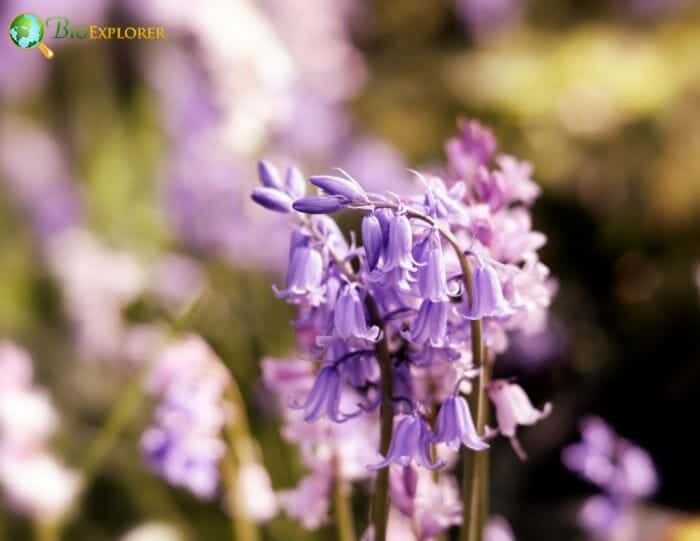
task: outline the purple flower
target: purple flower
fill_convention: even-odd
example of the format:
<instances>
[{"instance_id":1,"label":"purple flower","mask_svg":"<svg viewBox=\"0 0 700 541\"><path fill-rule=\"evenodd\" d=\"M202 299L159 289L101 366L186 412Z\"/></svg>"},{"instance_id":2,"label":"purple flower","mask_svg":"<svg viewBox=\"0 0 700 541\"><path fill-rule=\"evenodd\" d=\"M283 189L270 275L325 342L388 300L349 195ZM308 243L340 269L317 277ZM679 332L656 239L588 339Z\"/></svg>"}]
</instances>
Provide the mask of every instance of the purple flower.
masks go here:
<instances>
[{"instance_id":1,"label":"purple flower","mask_svg":"<svg viewBox=\"0 0 700 541\"><path fill-rule=\"evenodd\" d=\"M147 387L150 393L160 398L155 414L155 423L144 432L141 439L141 446L150 468L174 485L186 488L200 498L209 498L214 496L218 488L220 460L224 455L226 447L220 435L225 421L225 414L222 405L223 392L229 381L228 373L204 341L197 336L187 336L160 351L148 376Z\"/></svg>"},{"instance_id":2,"label":"purple flower","mask_svg":"<svg viewBox=\"0 0 700 541\"><path fill-rule=\"evenodd\" d=\"M486 317L503 317L511 315L515 312L504 296L502 286L496 270L487 263L483 262L474 270L473 281L473 293L471 302L466 294L462 306L462 314L468 319L482 319ZM466 303L468 303L468 308L464 308Z\"/></svg>"},{"instance_id":3,"label":"purple flower","mask_svg":"<svg viewBox=\"0 0 700 541\"><path fill-rule=\"evenodd\" d=\"M417 262L413 259L412 250L413 235L410 222L403 212L394 215L389 224L388 239L385 255L385 259L382 266L382 272L388 272L398 268L403 272L414 272L417 268Z\"/></svg>"},{"instance_id":4,"label":"purple flower","mask_svg":"<svg viewBox=\"0 0 700 541\"><path fill-rule=\"evenodd\" d=\"M453 396L443 401L437 420L437 428L435 438L436 442L444 443L456 450L462 444L473 450L480 451L490 447L482 440L478 434L466 401L462 396Z\"/></svg>"},{"instance_id":5,"label":"purple flower","mask_svg":"<svg viewBox=\"0 0 700 541\"><path fill-rule=\"evenodd\" d=\"M653 462L647 452L629 441L619 437L602 419L595 417L586 417L581 424L583 442L566 447L561 457L566 466L590 482L596 484L607 492L618 496L623 499L637 499L647 497L654 493L658 485L658 479Z\"/></svg>"},{"instance_id":6,"label":"purple flower","mask_svg":"<svg viewBox=\"0 0 700 541\"><path fill-rule=\"evenodd\" d=\"M432 230L429 234L425 256L425 260L419 260L423 265L418 272L418 286L422 298L435 302L448 301L450 297L457 295L459 291L459 287L449 288L447 282L447 278L443 253L439 234L436 230Z\"/></svg>"},{"instance_id":7,"label":"purple flower","mask_svg":"<svg viewBox=\"0 0 700 541\"><path fill-rule=\"evenodd\" d=\"M384 238L381 224L378 217L374 214L363 217L362 223L362 238L369 269L371 271L375 270L379 262L384 244Z\"/></svg>"},{"instance_id":8,"label":"purple flower","mask_svg":"<svg viewBox=\"0 0 700 541\"><path fill-rule=\"evenodd\" d=\"M496 148L496 141L492 132L475 121L461 121L459 123L459 135L448 140L445 147L445 152L447 157L449 174L455 180L471 180L479 167L487 165L494 155Z\"/></svg>"},{"instance_id":9,"label":"purple flower","mask_svg":"<svg viewBox=\"0 0 700 541\"><path fill-rule=\"evenodd\" d=\"M257 203L266 208L277 212L286 213L292 211L292 200L286 193L272 188L264 187L260 188L256 188L252 193L251 198Z\"/></svg>"},{"instance_id":10,"label":"purple flower","mask_svg":"<svg viewBox=\"0 0 700 541\"><path fill-rule=\"evenodd\" d=\"M367 201L367 195L363 188L355 181L351 179L333 176L312 176L309 180L314 185L322 189L330 195L343 197L349 201Z\"/></svg>"},{"instance_id":11,"label":"purple flower","mask_svg":"<svg viewBox=\"0 0 700 541\"><path fill-rule=\"evenodd\" d=\"M448 311L450 307L449 303L441 302L436 302L426 299L422 303L409 333L410 341L415 344L423 344L429 340L431 345L436 346L441 346L446 342L447 335Z\"/></svg>"},{"instance_id":12,"label":"purple flower","mask_svg":"<svg viewBox=\"0 0 700 541\"><path fill-rule=\"evenodd\" d=\"M342 423L360 414L361 409L349 414L344 413L340 411L341 391L341 379L339 369L334 363L323 368L318 374L311 390L303 404L292 404L291 407L304 410L304 420L308 422L316 421L324 416L337 423Z\"/></svg>"},{"instance_id":13,"label":"purple flower","mask_svg":"<svg viewBox=\"0 0 700 541\"><path fill-rule=\"evenodd\" d=\"M658 476L650 455L640 447L617 435L605 421L597 417L586 417L581 423L582 442L567 446L562 453L562 460L567 467L584 479L596 485L602 490L603 494L590 497L584 504L579 513L579 520L584 528L599 533L611 533L624 525L623 517L631 505L637 501L651 496L658 488Z\"/></svg>"},{"instance_id":14,"label":"purple flower","mask_svg":"<svg viewBox=\"0 0 700 541\"><path fill-rule=\"evenodd\" d=\"M284 186L278 170L273 164L262 159L258 164L258 170L259 178L264 187L278 191L284 191Z\"/></svg>"},{"instance_id":15,"label":"purple flower","mask_svg":"<svg viewBox=\"0 0 700 541\"><path fill-rule=\"evenodd\" d=\"M375 325L368 327L364 304L363 304L356 286L352 285L347 285L343 289L337 299L334 312L334 326L336 334L340 337L346 340L352 337L364 340L368 340L374 342L378 341L381 336L380 328Z\"/></svg>"},{"instance_id":16,"label":"purple flower","mask_svg":"<svg viewBox=\"0 0 700 541\"><path fill-rule=\"evenodd\" d=\"M443 460L432 461L430 448L433 440L433 436L425 420L414 414L405 416L397 423L389 449L385 458L377 464L368 465L370 469L377 470L388 466L394 463L406 467L413 460L422 467L433 470L441 468L445 465Z\"/></svg>"},{"instance_id":17,"label":"purple flower","mask_svg":"<svg viewBox=\"0 0 700 541\"><path fill-rule=\"evenodd\" d=\"M296 200L293 204L293 207L296 211L308 214L330 214L338 211L347 203L346 199L334 196L307 196Z\"/></svg>"},{"instance_id":18,"label":"purple flower","mask_svg":"<svg viewBox=\"0 0 700 541\"><path fill-rule=\"evenodd\" d=\"M286 289L280 290L273 286L277 296L281 298L288 298L293 302L302 302L306 301L315 306L322 300L324 289L322 284L323 270L323 258L317 250L308 247L302 246L293 250L291 257L286 283Z\"/></svg>"},{"instance_id":19,"label":"purple flower","mask_svg":"<svg viewBox=\"0 0 700 541\"><path fill-rule=\"evenodd\" d=\"M285 178L285 190L292 199L298 199L304 196L306 189L306 182L300 170L294 166L290 166L287 170Z\"/></svg>"},{"instance_id":20,"label":"purple flower","mask_svg":"<svg viewBox=\"0 0 700 541\"><path fill-rule=\"evenodd\" d=\"M523 389L518 385L505 380L493 380L487 389L488 395L496 409L496 416L499 430L502 435L509 438L514 449L523 460L526 456L516 437L517 425L533 425L551 413L551 404L547 402L541 410L536 409Z\"/></svg>"}]
</instances>

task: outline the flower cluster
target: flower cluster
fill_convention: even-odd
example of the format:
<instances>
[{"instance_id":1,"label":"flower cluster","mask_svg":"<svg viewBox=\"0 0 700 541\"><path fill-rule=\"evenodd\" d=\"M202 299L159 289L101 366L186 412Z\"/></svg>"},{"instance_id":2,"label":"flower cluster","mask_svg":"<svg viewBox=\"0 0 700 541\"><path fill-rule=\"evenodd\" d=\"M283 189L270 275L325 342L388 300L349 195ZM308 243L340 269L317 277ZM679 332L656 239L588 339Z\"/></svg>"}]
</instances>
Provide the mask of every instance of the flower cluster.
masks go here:
<instances>
[{"instance_id":1,"label":"flower cluster","mask_svg":"<svg viewBox=\"0 0 700 541\"><path fill-rule=\"evenodd\" d=\"M583 527L596 533L607 533L618 532L626 527L626 513L636 502L649 497L656 491L658 484L658 477L651 457L644 449L617 435L607 423L598 417L587 417L581 423L582 441L565 448L562 454L563 463L571 470L587 481L601 489L602 493L591 497L585 502L580 512L580 521Z\"/></svg>"},{"instance_id":2,"label":"flower cluster","mask_svg":"<svg viewBox=\"0 0 700 541\"><path fill-rule=\"evenodd\" d=\"M219 463L225 452L226 446L220 436L225 420L222 405L222 394L228 382L228 374L214 358L206 343L196 336L188 336L164 348L158 355L145 383L149 392L160 399L155 414L155 425L146 430L142 437L142 447L149 465L172 484L186 488L199 497L208 498L215 494L219 483Z\"/></svg>"},{"instance_id":3,"label":"flower cluster","mask_svg":"<svg viewBox=\"0 0 700 541\"><path fill-rule=\"evenodd\" d=\"M277 296L299 307L295 324L300 350L299 359L283 362L265 361L266 382L290 406L285 433L292 442L330 450L325 466L336 464L335 476L343 469L346 439L359 439L364 449L351 457L356 460L377 449L377 432L364 427L380 425L377 412L393 417L393 438L382 443L381 456L365 462L370 471L388 467L410 469L418 480L423 469L442 469L453 464L461 445L478 452L488 448L487 437L500 432L521 452L516 436L517 425L531 425L548 414L550 407L534 409L523 389L510 380L493 380L485 389L496 408L498 431L475 424L469 392L476 377L486 382L496 355L506 350L510 332L537 333L545 326L548 307L556 287L536 252L546 241L542 234L532 230L529 208L540 192L530 177L532 167L509 156L497 156L494 135L475 122L460 122L460 134L446 144L448 162L444 177L422 178L421 192L407 196L371 193L348 174L311 176L310 181L320 192L307 196L303 176L292 166L283 176L270 162L259 163L261 186L253 191L252 199L267 209L296 217L299 223L291 236L286 284L274 288ZM425 481L423 494L442 494L444 518L425 528L443 531L462 517L452 511L452 478L446 473L438 486ZM360 246L356 234L349 243L330 214L342 210L361 213ZM419 506L402 506L419 523ZM300 421L323 423L323 429L304 428ZM330 483L313 484L316 495ZM431 510L437 514L439 505L431 500ZM310 481L302 489L312 492Z\"/></svg>"},{"instance_id":4,"label":"flower cluster","mask_svg":"<svg viewBox=\"0 0 700 541\"><path fill-rule=\"evenodd\" d=\"M242 430L245 413L225 397L228 390L233 388L232 378L221 361L202 338L195 335L187 335L164 347L156 354L153 366L149 368L146 389L159 400L155 413L155 423L143 433L141 443L146 460L152 469L173 485L186 488L199 498L212 498L217 494L224 456L228 452L236 455L236 470L226 469L231 509L245 514L247 518L255 522L269 520L277 512L277 503L272 490L269 475L257 459L255 445L250 436ZM239 427L236 436L227 439L221 436L225 426L234 424ZM255 493L255 498L250 498L249 493Z\"/></svg>"},{"instance_id":5,"label":"flower cluster","mask_svg":"<svg viewBox=\"0 0 700 541\"><path fill-rule=\"evenodd\" d=\"M49 441L56 429L59 420L47 393L33 385L33 367L29 355L10 342L0 341L0 484L14 509L39 521L50 521L63 515L69 508L79 488L80 478L78 474L66 468L54 457L49 448Z\"/></svg>"}]
</instances>

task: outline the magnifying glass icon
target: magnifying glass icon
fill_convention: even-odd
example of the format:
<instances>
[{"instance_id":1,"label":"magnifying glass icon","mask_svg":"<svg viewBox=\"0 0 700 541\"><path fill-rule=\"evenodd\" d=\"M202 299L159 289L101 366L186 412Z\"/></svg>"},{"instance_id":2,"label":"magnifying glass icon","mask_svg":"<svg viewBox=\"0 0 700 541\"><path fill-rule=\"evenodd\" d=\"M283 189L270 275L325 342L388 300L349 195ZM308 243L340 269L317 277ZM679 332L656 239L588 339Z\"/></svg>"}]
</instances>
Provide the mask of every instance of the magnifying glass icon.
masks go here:
<instances>
[{"instance_id":1,"label":"magnifying glass icon","mask_svg":"<svg viewBox=\"0 0 700 541\"><path fill-rule=\"evenodd\" d=\"M8 30L11 41L18 47L22 49L31 49L37 47L46 59L51 59L54 55L53 51L42 42L44 35L44 25L41 19L37 16L30 13L24 13L16 16L11 22Z\"/></svg>"}]
</instances>

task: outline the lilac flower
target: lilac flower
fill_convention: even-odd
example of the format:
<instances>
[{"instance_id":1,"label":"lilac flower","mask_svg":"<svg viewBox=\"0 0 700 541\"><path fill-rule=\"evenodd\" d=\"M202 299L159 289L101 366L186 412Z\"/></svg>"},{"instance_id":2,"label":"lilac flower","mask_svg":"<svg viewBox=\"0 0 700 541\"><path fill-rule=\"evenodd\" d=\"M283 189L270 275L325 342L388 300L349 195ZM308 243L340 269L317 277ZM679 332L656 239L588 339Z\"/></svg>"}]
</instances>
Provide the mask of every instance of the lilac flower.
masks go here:
<instances>
[{"instance_id":1,"label":"lilac flower","mask_svg":"<svg viewBox=\"0 0 700 541\"><path fill-rule=\"evenodd\" d=\"M374 342L378 341L381 336L381 331L375 324L368 328L364 305L356 286L347 284L341 292L336 302L334 312L334 326L336 334L340 337L346 340L352 337L359 339L368 340Z\"/></svg>"},{"instance_id":2,"label":"lilac flower","mask_svg":"<svg viewBox=\"0 0 700 541\"><path fill-rule=\"evenodd\" d=\"M219 463L225 452L226 447L220 435L225 419L222 404L222 394L228 382L228 374L203 340L195 336L188 336L168 346L159 353L154 366L148 375L147 389L161 399L155 413L155 423L142 434L141 444L146 460L150 467L174 485L186 488L200 498L212 498L217 491L219 480Z\"/></svg>"},{"instance_id":3,"label":"lilac flower","mask_svg":"<svg viewBox=\"0 0 700 541\"><path fill-rule=\"evenodd\" d=\"M371 214L364 217L362 221L362 238L365 251L367 257L368 267L370 271L374 271L379 262L384 245L384 238L381 225L378 216Z\"/></svg>"},{"instance_id":4,"label":"lilac flower","mask_svg":"<svg viewBox=\"0 0 700 541\"><path fill-rule=\"evenodd\" d=\"M514 311L505 298L500 280L496 271L492 266L484 262L475 269L473 279L473 293L471 302L466 294L463 304L468 302L468 307L463 307L462 314L468 319L481 319L487 317L503 317L511 315Z\"/></svg>"},{"instance_id":5,"label":"lilac flower","mask_svg":"<svg viewBox=\"0 0 700 541\"><path fill-rule=\"evenodd\" d=\"M412 249L413 235L411 226L407 217L404 214L400 213L393 216L389 224L388 236L384 260L382 264L381 271L386 274L392 273L392 281L395 276L397 282L402 289L408 289L409 283L413 281L411 273L417 270L417 264L412 255Z\"/></svg>"},{"instance_id":6,"label":"lilac flower","mask_svg":"<svg viewBox=\"0 0 700 541\"><path fill-rule=\"evenodd\" d=\"M464 398L460 396L453 396L443 401L437 420L437 428L435 436L435 441L444 443L457 450L462 443L470 449L480 451L488 448L488 446L479 436L473 422L472 417L467 404Z\"/></svg>"},{"instance_id":7,"label":"lilac flower","mask_svg":"<svg viewBox=\"0 0 700 541\"><path fill-rule=\"evenodd\" d=\"M503 380L493 380L487 389L488 395L496 409L496 416L499 430L501 434L510 439L514 449L521 458L526 457L516 437L516 430L518 425L533 425L550 414L552 405L547 402L541 410L535 409L525 392L519 385Z\"/></svg>"},{"instance_id":8,"label":"lilac flower","mask_svg":"<svg viewBox=\"0 0 700 541\"><path fill-rule=\"evenodd\" d=\"M326 417L337 423L341 423L346 421L351 418L360 414L362 410L358 410L352 413L344 413L340 411L341 391L341 377L337 366L333 365L328 365L321 370L317 376L313 386L304 403L300 405L292 403L292 407L304 410L304 420L308 422L316 421L322 417Z\"/></svg>"},{"instance_id":9,"label":"lilac flower","mask_svg":"<svg viewBox=\"0 0 700 541\"><path fill-rule=\"evenodd\" d=\"M426 422L414 413L405 416L398 421L387 455L381 462L367 466L371 469L380 469L388 466L393 463L403 466L406 466L413 460L422 467L433 470L444 466L444 461L440 460L433 462L430 455L430 448L433 436Z\"/></svg>"},{"instance_id":10,"label":"lilac flower","mask_svg":"<svg viewBox=\"0 0 700 541\"><path fill-rule=\"evenodd\" d=\"M296 200L293 204L294 210L309 214L331 214L342 209L347 200L341 197L329 196L307 196Z\"/></svg>"},{"instance_id":11,"label":"lilac flower","mask_svg":"<svg viewBox=\"0 0 700 541\"><path fill-rule=\"evenodd\" d=\"M286 193L272 188L264 187L254 189L251 197L255 202L270 210L283 213L290 212L292 209L292 200Z\"/></svg>"},{"instance_id":12,"label":"lilac flower","mask_svg":"<svg viewBox=\"0 0 700 541\"><path fill-rule=\"evenodd\" d=\"M310 303L315 305L319 303L322 298L324 289L322 284L323 262L321 255L317 250L306 247L299 247L294 250L290 259L290 264L286 282L286 288L283 290L279 290L275 287L275 292L278 297L283 298L289 298L294 302L299 302L308 296Z\"/></svg>"},{"instance_id":13,"label":"lilac flower","mask_svg":"<svg viewBox=\"0 0 700 541\"><path fill-rule=\"evenodd\" d=\"M349 201L366 201L367 195L362 187L355 181L351 179L333 176L312 176L309 180L312 184L322 189L330 195L343 197Z\"/></svg>"},{"instance_id":14,"label":"lilac flower","mask_svg":"<svg viewBox=\"0 0 700 541\"><path fill-rule=\"evenodd\" d=\"M413 344L423 344L429 340L432 346L441 346L446 342L449 304L444 302L436 302L426 299L422 303L408 337Z\"/></svg>"},{"instance_id":15,"label":"lilac flower","mask_svg":"<svg viewBox=\"0 0 700 541\"><path fill-rule=\"evenodd\" d=\"M443 302L448 300L458 294L459 287L454 287L451 289L448 287L444 256L443 255L442 247L438 232L434 230L429 233L424 260L420 260L423 265L419 270L418 275L418 287L422 298L428 300L435 302Z\"/></svg>"},{"instance_id":16,"label":"lilac flower","mask_svg":"<svg viewBox=\"0 0 700 541\"><path fill-rule=\"evenodd\" d=\"M451 177L456 180L471 180L479 167L487 165L494 155L496 148L496 141L492 132L475 121L459 121L459 135L448 140L445 146L445 151L448 162L448 169Z\"/></svg>"},{"instance_id":17,"label":"lilac flower","mask_svg":"<svg viewBox=\"0 0 700 541\"><path fill-rule=\"evenodd\" d=\"M262 159L258 164L258 172L259 178L263 186L271 190L279 192L284 191L284 186L278 170L275 165Z\"/></svg>"},{"instance_id":18,"label":"lilac flower","mask_svg":"<svg viewBox=\"0 0 700 541\"><path fill-rule=\"evenodd\" d=\"M562 458L565 465L584 479L599 487L603 494L590 497L581 508L579 516L582 525L587 529L601 533L610 533L624 527L623 517L631 505L640 500L651 496L658 488L658 476L650 455L640 447L625 439L618 436L602 419L595 417L587 417L581 422L582 442L567 446L563 451Z\"/></svg>"},{"instance_id":19,"label":"lilac flower","mask_svg":"<svg viewBox=\"0 0 700 541\"><path fill-rule=\"evenodd\" d=\"M310 530L316 529L328 521L328 513L330 505L332 485L332 478L324 472L315 472L302 480L295 489L283 491L279 494L280 504L290 517L299 519L304 527Z\"/></svg>"}]
</instances>

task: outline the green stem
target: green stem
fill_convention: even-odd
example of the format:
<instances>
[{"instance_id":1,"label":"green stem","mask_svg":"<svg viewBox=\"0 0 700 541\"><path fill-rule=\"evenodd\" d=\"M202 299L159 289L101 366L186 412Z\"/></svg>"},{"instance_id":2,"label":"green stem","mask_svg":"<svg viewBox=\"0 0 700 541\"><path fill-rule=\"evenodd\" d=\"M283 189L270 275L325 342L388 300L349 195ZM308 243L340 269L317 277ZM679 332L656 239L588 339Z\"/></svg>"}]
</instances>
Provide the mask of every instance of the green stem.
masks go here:
<instances>
[{"instance_id":1,"label":"green stem","mask_svg":"<svg viewBox=\"0 0 700 541\"><path fill-rule=\"evenodd\" d=\"M337 523L337 533L339 541L356 541L356 536L354 526L353 512L351 502L351 494L342 479L337 474L334 484L334 504Z\"/></svg>"},{"instance_id":2,"label":"green stem","mask_svg":"<svg viewBox=\"0 0 700 541\"><path fill-rule=\"evenodd\" d=\"M385 326L379 308L371 295L367 295L365 301L372 325L378 326L382 332L384 338L375 344L375 351L380 369L380 389L381 393L380 416L380 437L379 452L385 456L388 452L393 432L393 368ZM385 541L387 528L389 509L389 468L384 468L378 471L374 487L374 492L370 508L371 522L374 527L374 541ZM355 280L356 276L351 266L340 258L329 246L329 251L331 256L340 270L349 280ZM302 217L302 220L317 237L322 240L321 236L316 232L308 219Z\"/></svg>"},{"instance_id":3,"label":"green stem","mask_svg":"<svg viewBox=\"0 0 700 541\"><path fill-rule=\"evenodd\" d=\"M388 344L388 338L384 330L384 326L377 306L373 298L368 295L366 301L373 325L379 325L384 333L384 338L376 344L375 349L380 368L381 403L380 408L380 452L384 457L388 453L393 431L393 385L392 364ZM389 467L378 470L375 482L374 492L371 509L375 541L385 541L387 528L389 508Z\"/></svg>"}]
</instances>

